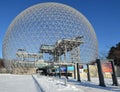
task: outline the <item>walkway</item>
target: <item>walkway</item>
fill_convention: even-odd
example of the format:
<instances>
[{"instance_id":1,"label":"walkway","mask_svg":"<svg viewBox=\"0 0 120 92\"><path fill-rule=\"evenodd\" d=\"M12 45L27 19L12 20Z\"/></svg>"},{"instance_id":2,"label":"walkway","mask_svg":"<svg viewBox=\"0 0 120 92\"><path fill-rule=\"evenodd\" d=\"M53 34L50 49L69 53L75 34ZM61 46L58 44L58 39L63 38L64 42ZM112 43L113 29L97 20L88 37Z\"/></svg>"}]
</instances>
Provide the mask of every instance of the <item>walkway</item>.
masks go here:
<instances>
[{"instance_id":1,"label":"walkway","mask_svg":"<svg viewBox=\"0 0 120 92\"><path fill-rule=\"evenodd\" d=\"M18 75L4 74L0 74L0 92L41 92L38 86L33 79L31 75Z\"/></svg>"}]
</instances>

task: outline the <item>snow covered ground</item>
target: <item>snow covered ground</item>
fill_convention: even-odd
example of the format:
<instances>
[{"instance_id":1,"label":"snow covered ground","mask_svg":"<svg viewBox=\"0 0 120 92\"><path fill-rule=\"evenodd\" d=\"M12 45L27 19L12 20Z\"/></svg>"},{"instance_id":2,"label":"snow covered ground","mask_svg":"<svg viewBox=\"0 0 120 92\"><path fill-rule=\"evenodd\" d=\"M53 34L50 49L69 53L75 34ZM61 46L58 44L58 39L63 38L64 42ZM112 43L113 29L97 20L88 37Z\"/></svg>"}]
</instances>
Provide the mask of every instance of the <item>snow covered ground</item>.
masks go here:
<instances>
[{"instance_id":1,"label":"snow covered ground","mask_svg":"<svg viewBox=\"0 0 120 92\"><path fill-rule=\"evenodd\" d=\"M76 86L69 84L65 84L66 81L65 78L59 79L54 77L50 77L42 76L33 75L33 76L37 81L40 85L41 87L44 91L45 92L85 92L79 88L76 87Z\"/></svg>"},{"instance_id":2,"label":"snow covered ground","mask_svg":"<svg viewBox=\"0 0 120 92\"><path fill-rule=\"evenodd\" d=\"M74 79L70 78L67 83L67 85L65 85L64 78L59 79L59 78L52 77L38 76L37 78L37 75L34 75L34 76L41 86L44 91L47 92L111 92L109 91L114 92L120 92L120 86L112 86L112 80L110 79L105 79L106 87L97 86L99 85L99 83L98 78L94 78L90 79L93 81L89 82L85 80L83 79L82 78L82 82L78 82ZM120 80L119 78L119 82L120 84Z\"/></svg>"},{"instance_id":3,"label":"snow covered ground","mask_svg":"<svg viewBox=\"0 0 120 92\"><path fill-rule=\"evenodd\" d=\"M31 76L32 75L18 75L4 74L0 74L0 92L41 92L37 85L36 84Z\"/></svg>"},{"instance_id":4,"label":"snow covered ground","mask_svg":"<svg viewBox=\"0 0 120 92\"><path fill-rule=\"evenodd\" d=\"M82 80L82 82L76 82L76 80L72 79L68 80L68 83L75 85L76 87L81 89L85 91L86 92L120 92L120 86L112 86L112 80L108 78L109 79L105 79L105 81L106 87L97 86L99 85L99 83L98 78L93 78L92 77L91 82L85 81L87 80ZM120 84L120 79L119 82Z\"/></svg>"},{"instance_id":5,"label":"snow covered ground","mask_svg":"<svg viewBox=\"0 0 120 92\"><path fill-rule=\"evenodd\" d=\"M112 86L111 83L112 85L112 80L110 79L105 79L106 85L106 87L102 87L98 86L99 82L98 83L98 78L94 78L90 79L93 81L89 82L85 80L83 79L82 78L82 82L78 82L74 79L70 78L69 79L66 84L65 78L62 77L61 79L53 77L51 77L39 76L34 74L33 76L31 75L20 75L4 74L0 74L0 92L120 92L120 86ZM119 79L119 85L120 83L120 77ZM42 87L42 91L41 89Z\"/></svg>"}]
</instances>

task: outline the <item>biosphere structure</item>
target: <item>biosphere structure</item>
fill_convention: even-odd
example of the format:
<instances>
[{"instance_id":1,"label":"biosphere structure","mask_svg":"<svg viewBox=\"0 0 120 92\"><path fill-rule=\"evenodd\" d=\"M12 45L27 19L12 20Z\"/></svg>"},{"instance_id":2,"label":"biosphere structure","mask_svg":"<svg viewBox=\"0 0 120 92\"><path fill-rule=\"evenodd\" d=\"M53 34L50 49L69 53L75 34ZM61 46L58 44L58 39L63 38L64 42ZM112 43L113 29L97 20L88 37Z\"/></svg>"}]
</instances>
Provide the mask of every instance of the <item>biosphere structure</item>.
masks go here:
<instances>
[{"instance_id":1,"label":"biosphere structure","mask_svg":"<svg viewBox=\"0 0 120 92\"><path fill-rule=\"evenodd\" d=\"M79 46L80 54L80 62L83 63L88 63L95 60L97 58L98 54L98 44L97 40L96 35L92 26L85 16L78 11L71 7L63 4L57 3L42 3L30 7L25 10L18 15L11 23L5 35L5 37L3 43L3 57L5 61L5 63L6 67L9 63L7 63L11 60L16 60L16 53L18 50L19 49L25 49L27 52L32 53L39 53L41 45L55 45L57 41L64 39L73 39L73 38L82 36L84 43Z\"/></svg>"}]
</instances>

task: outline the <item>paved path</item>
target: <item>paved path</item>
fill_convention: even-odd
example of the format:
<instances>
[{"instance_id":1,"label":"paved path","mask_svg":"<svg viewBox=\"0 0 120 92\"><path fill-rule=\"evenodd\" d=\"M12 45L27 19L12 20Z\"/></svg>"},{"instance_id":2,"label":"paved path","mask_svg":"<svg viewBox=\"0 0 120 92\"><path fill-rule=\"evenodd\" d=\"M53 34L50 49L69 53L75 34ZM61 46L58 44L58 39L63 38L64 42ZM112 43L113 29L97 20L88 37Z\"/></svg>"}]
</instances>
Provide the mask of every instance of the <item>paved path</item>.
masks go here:
<instances>
[{"instance_id":1,"label":"paved path","mask_svg":"<svg viewBox=\"0 0 120 92\"><path fill-rule=\"evenodd\" d=\"M4 75L0 74L0 92L41 92L38 86L33 79L31 75L11 75L5 74L7 75L3 74Z\"/></svg>"}]
</instances>

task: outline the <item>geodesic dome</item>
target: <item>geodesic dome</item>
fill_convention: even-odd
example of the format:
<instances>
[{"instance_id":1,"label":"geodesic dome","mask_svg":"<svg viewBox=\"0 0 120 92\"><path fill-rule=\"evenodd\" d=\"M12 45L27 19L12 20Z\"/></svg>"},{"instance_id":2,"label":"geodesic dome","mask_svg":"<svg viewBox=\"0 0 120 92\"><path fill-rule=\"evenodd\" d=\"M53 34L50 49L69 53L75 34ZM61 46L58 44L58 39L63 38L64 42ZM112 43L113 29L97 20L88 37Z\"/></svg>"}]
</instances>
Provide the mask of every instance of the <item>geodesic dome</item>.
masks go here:
<instances>
[{"instance_id":1,"label":"geodesic dome","mask_svg":"<svg viewBox=\"0 0 120 92\"><path fill-rule=\"evenodd\" d=\"M98 45L96 35L92 26L86 18L78 11L66 5L57 3L41 3L28 8L22 12L13 20L8 29L5 35L5 37L3 43L3 57L5 61L5 65L7 65L9 60L17 59L16 58L16 53L19 48L25 49L28 52L34 53L38 53L39 51L40 46L44 44L50 45L54 45L58 40L66 38L72 38L80 36L83 36L84 42L84 44L80 45L80 62L83 63L88 63L95 60L97 58L98 54Z\"/></svg>"}]
</instances>

